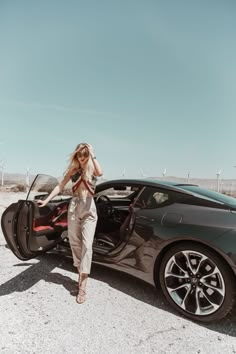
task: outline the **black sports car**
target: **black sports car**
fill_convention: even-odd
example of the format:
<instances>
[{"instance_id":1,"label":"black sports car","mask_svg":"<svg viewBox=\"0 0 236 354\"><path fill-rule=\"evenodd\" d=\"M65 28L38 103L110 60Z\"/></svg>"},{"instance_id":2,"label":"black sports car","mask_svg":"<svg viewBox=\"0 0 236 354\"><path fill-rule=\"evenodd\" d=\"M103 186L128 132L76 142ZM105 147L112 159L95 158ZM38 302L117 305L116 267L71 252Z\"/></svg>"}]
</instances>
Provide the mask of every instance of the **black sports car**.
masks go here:
<instances>
[{"instance_id":1,"label":"black sports car","mask_svg":"<svg viewBox=\"0 0 236 354\"><path fill-rule=\"evenodd\" d=\"M97 185L95 197L98 215L98 221L93 246L93 261L133 275L161 288L165 296L173 307L190 319L207 322L222 318L227 315L234 306L235 298L236 246L236 199L194 185L152 180L127 180L123 179L105 182ZM8 246L19 259L26 260L39 255L51 249L71 255L67 234L67 209L71 196L69 187L62 195L55 198L45 207L39 208L36 199L44 199L59 182L54 178L44 175L37 175L25 200L21 200L9 206L2 215L1 226Z\"/></svg>"}]
</instances>

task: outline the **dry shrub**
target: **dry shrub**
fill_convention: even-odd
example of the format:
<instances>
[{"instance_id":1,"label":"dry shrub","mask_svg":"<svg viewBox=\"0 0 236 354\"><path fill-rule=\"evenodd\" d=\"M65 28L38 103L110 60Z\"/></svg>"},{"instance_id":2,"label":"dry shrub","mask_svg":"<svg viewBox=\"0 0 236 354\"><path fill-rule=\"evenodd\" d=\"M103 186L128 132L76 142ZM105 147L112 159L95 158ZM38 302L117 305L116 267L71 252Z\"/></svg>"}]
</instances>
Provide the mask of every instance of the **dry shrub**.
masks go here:
<instances>
[{"instance_id":1,"label":"dry shrub","mask_svg":"<svg viewBox=\"0 0 236 354\"><path fill-rule=\"evenodd\" d=\"M10 191L15 192L26 192L26 186L22 184L18 184L10 189L12 190Z\"/></svg>"}]
</instances>

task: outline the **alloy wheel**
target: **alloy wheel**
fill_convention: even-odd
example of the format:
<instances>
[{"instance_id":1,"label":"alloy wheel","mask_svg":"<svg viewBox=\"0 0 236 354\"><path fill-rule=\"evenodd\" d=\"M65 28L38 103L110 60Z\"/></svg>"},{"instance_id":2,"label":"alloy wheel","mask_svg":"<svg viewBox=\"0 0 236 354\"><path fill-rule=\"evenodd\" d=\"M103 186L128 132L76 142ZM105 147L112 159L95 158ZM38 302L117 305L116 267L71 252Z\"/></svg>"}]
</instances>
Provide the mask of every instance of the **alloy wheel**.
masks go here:
<instances>
[{"instance_id":1,"label":"alloy wheel","mask_svg":"<svg viewBox=\"0 0 236 354\"><path fill-rule=\"evenodd\" d=\"M191 250L182 250L172 255L167 262L164 269L164 279L166 290L173 301L183 310L193 315L202 316L207 316L217 311L221 306L225 298L225 284L223 276L220 270L214 261L205 255L199 252Z\"/></svg>"}]
</instances>

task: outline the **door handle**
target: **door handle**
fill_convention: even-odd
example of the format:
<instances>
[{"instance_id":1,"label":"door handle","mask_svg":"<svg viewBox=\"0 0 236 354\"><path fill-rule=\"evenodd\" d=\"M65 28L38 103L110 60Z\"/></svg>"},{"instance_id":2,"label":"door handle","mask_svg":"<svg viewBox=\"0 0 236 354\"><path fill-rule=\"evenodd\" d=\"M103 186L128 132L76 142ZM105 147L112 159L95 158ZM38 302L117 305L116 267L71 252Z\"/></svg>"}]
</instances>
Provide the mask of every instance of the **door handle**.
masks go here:
<instances>
[{"instance_id":1,"label":"door handle","mask_svg":"<svg viewBox=\"0 0 236 354\"><path fill-rule=\"evenodd\" d=\"M140 219L147 220L152 222L156 220L155 219L147 217L148 216L139 215L141 216L136 216L136 219Z\"/></svg>"}]
</instances>

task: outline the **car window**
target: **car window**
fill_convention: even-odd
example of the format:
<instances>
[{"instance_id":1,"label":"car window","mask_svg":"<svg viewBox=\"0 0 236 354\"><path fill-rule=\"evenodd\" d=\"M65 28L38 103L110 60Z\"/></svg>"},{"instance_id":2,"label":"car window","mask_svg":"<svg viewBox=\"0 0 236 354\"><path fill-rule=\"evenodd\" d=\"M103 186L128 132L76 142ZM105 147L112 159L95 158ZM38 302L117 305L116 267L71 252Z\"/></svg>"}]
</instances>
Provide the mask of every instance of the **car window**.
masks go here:
<instances>
[{"instance_id":1,"label":"car window","mask_svg":"<svg viewBox=\"0 0 236 354\"><path fill-rule=\"evenodd\" d=\"M178 193L171 191L158 188L150 187L145 187L138 197L135 203L136 208L137 207L144 208L158 208L166 206L171 204L175 202L179 202L187 198L182 193Z\"/></svg>"}]
</instances>

